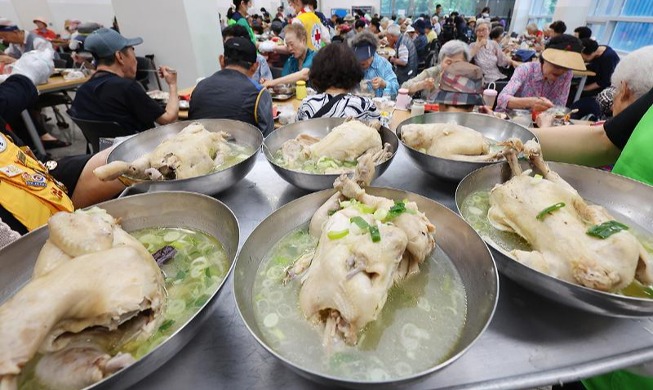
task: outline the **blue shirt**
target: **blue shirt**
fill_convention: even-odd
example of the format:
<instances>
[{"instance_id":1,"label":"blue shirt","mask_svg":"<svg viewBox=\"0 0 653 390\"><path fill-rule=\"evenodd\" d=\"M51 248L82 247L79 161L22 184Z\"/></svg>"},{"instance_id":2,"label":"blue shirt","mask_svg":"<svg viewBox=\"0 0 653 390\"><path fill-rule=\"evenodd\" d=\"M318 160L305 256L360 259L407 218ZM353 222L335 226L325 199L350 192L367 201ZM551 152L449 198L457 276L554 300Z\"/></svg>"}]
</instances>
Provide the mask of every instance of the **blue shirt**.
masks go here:
<instances>
[{"instance_id":1,"label":"blue shirt","mask_svg":"<svg viewBox=\"0 0 653 390\"><path fill-rule=\"evenodd\" d=\"M274 79L273 78L271 71L266 59L261 55L257 53L257 61L259 65L258 69L254 74L251 79L257 83L259 83L262 77L263 79L268 80Z\"/></svg>"},{"instance_id":2,"label":"blue shirt","mask_svg":"<svg viewBox=\"0 0 653 390\"><path fill-rule=\"evenodd\" d=\"M300 70L297 59L293 56L290 56L284 65L283 71L282 72L282 76L286 76L293 73L297 72ZM315 52L309 49L307 49L306 57L303 63L302 69L310 69Z\"/></svg>"},{"instance_id":3,"label":"blue shirt","mask_svg":"<svg viewBox=\"0 0 653 390\"><path fill-rule=\"evenodd\" d=\"M399 84L396 76L389 61L375 53L373 61L369 68L365 70L364 79L371 80L376 77L380 77L385 81L386 85L385 89L380 88L375 91L375 95L380 97L385 94L389 94L394 97L398 94Z\"/></svg>"}]
</instances>

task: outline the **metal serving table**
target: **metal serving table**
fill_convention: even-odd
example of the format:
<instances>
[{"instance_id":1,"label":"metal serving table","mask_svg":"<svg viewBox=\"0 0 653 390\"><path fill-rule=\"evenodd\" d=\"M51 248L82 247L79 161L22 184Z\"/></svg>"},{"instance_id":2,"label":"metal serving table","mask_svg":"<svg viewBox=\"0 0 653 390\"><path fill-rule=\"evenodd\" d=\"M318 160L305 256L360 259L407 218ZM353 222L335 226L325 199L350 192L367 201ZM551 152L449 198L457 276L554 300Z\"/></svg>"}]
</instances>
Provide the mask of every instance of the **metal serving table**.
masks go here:
<instances>
[{"instance_id":1,"label":"metal serving table","mask_svg":"<svg viewBox=\"0 0 653 390\"><path fill-rule=\"evenodd\" d=\"M525 388L571 381L653 360L653 318L639 319L621 319L605 317L574 310L539 297L502 277L499 303L493 321L480 339L458 360L445 369L407 386L411 389L462 388L486 389ZM279 389L328 388L306 380L287 368L259 345L246 329L236 309L230 278L217 304L217 308L194 339L176 356L154 373L135 385L133 389ZM263 156L259 154L257 163L247 178L216 197L231 207L239 220L241 232L241 246L259 222L283 204L307 194L282 180L271 168ZM455 210L454 195L456 185L435 179L425 174L409 161L401 149L386 172L373 185L399 188L427 196Z\"/></svg>"}]
</instances>

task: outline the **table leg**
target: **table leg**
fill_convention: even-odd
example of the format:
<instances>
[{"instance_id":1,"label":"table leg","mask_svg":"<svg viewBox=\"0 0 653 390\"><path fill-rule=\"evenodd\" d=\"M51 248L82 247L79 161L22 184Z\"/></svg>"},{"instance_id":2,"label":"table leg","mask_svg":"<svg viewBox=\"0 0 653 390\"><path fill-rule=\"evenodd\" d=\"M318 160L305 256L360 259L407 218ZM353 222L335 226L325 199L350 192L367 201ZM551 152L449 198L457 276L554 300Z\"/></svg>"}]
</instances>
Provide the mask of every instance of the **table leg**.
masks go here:
<instances>
[{"instance_id":1,"label":"table leg","mask_svg":"<svg viewBox=\"0 0 653 390\"><path fill-rule=\"evenodd\" d=\"M577 90L574 98L574 102L578 101L580 98L587 80L587 76L582 76L579 83L578 88L578 90Z\"/></svg>"},{"instance_id":2,"label":"table leg","mask_svg":"<svg viewBox=\"0 0 653 390\"><path fill-rule=\"evenodd\" d=\"M31 117L28 110L23 110L21 114L23 120L36 149L40 154L45 155L46 153L45 149Z\"/></svg>"}]
</instances>

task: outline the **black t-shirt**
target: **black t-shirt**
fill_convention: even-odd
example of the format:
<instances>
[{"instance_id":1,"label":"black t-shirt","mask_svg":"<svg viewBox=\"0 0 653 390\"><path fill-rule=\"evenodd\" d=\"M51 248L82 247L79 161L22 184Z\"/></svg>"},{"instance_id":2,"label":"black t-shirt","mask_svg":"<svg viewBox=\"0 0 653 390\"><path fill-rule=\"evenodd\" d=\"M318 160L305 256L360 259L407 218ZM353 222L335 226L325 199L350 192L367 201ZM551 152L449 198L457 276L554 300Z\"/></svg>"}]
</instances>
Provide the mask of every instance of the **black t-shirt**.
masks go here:
<instances>
[{"instance_id":1,"label":"black t-shirt","mask_svg":"<svg viewBox=\"0 0 653 390\"><path fill-rule=\"evenodd\" d=\"M155 120L165 113L165 109L147 95L141 84L132 79L121 77L113 73L105 71L97 71L92 78L81 86L78 90L71 108L72 115L81 119L104 121L115 121L125 129L134 133L153 128Z\"/></svg>"},{"instance_id":2,"label":"black t-shirt","mask_svg":"<svg viewBox=\"0 0 653 390\"><path fill-rule=\"evenodd\" d=\"M653 105L653 89L652 89L629 106L616 116L607 120L604 124L604 129L607 136L614 145L621 150L624 148L635 128L651 106Z\"/></svg>"},{"instance_id":3,"label":"black t-shirt","mask_svg":"<svg viewBox=\"0 0 653 390\"><path fill-rule=\"evenodd\" d=\"M587 69L596 73L596 76L588 76L586 83L588 85L596 82L599 86L601 90L610 86L611 84L611 77L620 59L618 55L613 49L606 45L606 49L602 55L594 59L588 64Z\"/></svg>"}]
</instances>

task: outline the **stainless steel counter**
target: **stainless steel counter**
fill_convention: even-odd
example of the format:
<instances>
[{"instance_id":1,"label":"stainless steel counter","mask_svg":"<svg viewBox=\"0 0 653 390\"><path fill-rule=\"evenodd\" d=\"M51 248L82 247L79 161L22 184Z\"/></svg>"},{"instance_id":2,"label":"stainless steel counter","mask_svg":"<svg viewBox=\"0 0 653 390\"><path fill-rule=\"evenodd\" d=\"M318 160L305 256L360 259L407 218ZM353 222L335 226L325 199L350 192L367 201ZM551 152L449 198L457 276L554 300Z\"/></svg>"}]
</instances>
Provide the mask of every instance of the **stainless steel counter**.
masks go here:
<instances>
[{"instance_id":1,"label":"stainless steel counter","mask_svg":"<svg viewBox=\"0 0 653 390\"><path fill-rule=\"evenodd\" d=\"M489 389L524 388L570 381L653 360L653 319L615 319L582 312L545 300L502 277L499 304L492 323L484 334L463 357L445 369L407 387L411 389L461 388ZM176 356L154 373L133 387L137 389L276 389L325 388L303 378L288 369L258 345L242 323L235 306L230 278L218 302L218 307L203 326L198 335ZM241 231L241 246L254 228L274 210L286 203L307 194L282 180L272 169L260 153L256 165L247 178L216 197L231 207L239 220ZM408 160L404 151L400 150L391 166L373 185L399 188L427 196L455 210L454 198L455 184L439 181L423 173Z\"/></svg>"}]
</instances>

